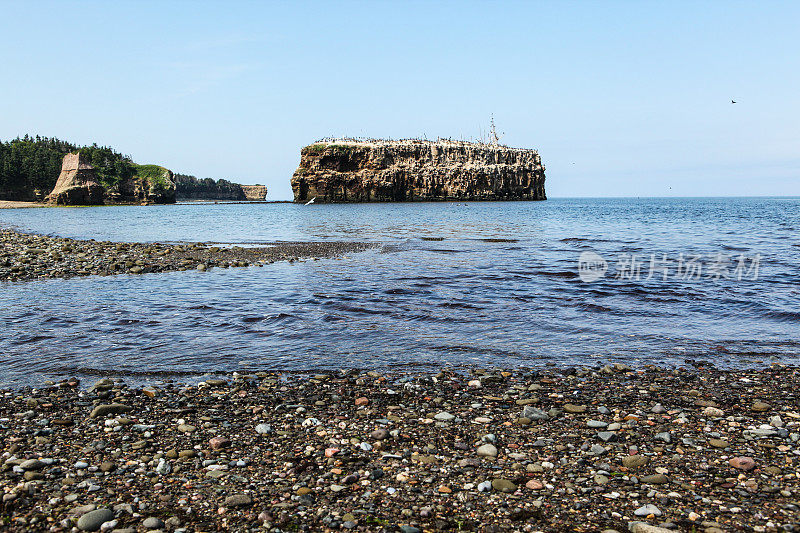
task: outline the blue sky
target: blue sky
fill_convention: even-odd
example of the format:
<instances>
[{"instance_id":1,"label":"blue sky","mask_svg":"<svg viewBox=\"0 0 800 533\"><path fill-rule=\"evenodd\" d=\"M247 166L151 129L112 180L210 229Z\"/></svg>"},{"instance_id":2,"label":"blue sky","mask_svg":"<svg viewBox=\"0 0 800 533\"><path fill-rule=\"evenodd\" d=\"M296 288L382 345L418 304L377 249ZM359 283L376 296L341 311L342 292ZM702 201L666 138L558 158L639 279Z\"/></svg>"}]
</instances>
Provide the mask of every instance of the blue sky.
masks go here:
<instances>
[{"instance_id":1,"label":"blue sky","mask_svg":"<svg viewBox=\"0 0 800 533\"><path fill-rule=\"evenodd\" d=\"M291 199L288 181L299 160L299 148L327 135L387 137L477 137L493 115L507 145L538 148L547 167L547 191L550 196L651 196L800 195L800 3L796 2L290 2L1 2L0 27L0 140L27 133L54 136L74 142L111 145L142 163L160 163L177 172L269 185L271 199Z\"/></svg>"}]
</instances>

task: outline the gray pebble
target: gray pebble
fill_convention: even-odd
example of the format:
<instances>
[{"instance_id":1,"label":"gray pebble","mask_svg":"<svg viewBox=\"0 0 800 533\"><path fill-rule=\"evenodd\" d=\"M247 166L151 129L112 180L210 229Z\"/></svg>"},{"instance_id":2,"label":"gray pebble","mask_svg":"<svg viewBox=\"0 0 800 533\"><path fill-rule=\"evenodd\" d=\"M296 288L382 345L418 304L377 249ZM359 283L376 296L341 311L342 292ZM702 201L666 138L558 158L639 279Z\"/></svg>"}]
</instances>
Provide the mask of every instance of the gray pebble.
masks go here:
<instances>
[{"instance_id":1,"label":"gray pebble","mask_svg":"<svg viewBox=\"0 0 800 533\"><path fill-rule=\"evenodd\" d=\"M162 528L164 524L160 518L156 517L149 517L142 522L142 526L149 530L158 529Z\"/></svg>"},{"instance_id":2,"label":"gray pebble","mask_svg":"<svg viewBox=\"0 0 800 533\"><path fill-rule=\"evenodd\" d=\"M110 521L114 519L114 512L108 509L98 509L86 513L80 517L77 523L78 528L83 531L98 531L103 523Z\"/></svg>"}]
</instances>

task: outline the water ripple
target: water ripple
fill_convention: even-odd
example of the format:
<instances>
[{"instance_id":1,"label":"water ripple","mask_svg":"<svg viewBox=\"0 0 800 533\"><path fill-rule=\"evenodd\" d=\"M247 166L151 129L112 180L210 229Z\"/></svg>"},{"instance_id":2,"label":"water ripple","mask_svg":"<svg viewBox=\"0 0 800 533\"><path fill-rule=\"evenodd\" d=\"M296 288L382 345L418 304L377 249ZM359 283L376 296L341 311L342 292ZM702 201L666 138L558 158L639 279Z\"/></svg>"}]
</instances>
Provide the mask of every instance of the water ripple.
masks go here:
<instances>
[{"instance_id":1,"label":"water ripple","mask_svg":"<svg viewBox=\"0 0 800 533\"><path fill-rule=\"evenodd\" d=\"M273 264L260 268L15 283L0 284L0 385L18 385L65 377L124 376L131 381L188 380L210 373L235 370L309 371L340 368L427 369L451 365L526 367L548 364L597 364L614 361L684 364L688 359L710 361L722 366L757 365L767 361L800 362L800 341L796 341L800 310L800 256L794 228L800 227L800 201L792 199L674 199L666 200L554 200L542 203L473 203L470 209L447 209L447 204L417 204L354 206L235 205L27 210L0 211L1 222L40 232L111 240L254 242L357 239L383 242L380 248L341 259ZM621 254L749 254L762 254L759 279L624 279L614 268ZM609 261L609 271L601 280L586 284L578 278L577 255L590 249Z\"/></svg>"}]
</instances>

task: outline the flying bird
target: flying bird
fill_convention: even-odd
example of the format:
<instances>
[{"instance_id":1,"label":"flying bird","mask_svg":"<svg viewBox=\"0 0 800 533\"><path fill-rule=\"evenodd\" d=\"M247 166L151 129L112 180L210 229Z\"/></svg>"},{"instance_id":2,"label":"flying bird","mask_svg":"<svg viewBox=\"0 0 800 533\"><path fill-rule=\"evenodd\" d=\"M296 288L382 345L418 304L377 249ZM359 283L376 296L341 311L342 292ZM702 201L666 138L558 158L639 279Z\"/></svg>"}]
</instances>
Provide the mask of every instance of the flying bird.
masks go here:
<instances>
[{"instance_id":1,"label":"flying bird","mask_svg":"<svg viewBox=\"0 0 800 533\"><path fill-rule=\"evenodd\" d=\"M736 101L732 99L731 102L731 104L735 104L737 103Z\"/></svg>"},{"instance_id":2,"label":"flying bird","mask_svg":"<svg viewBox=\"0 0 800 533\"><path fill-rule=\"evenodd\" d=\"M313 198L304 205L309 205L313 204L316 198L315 196L314 198Z\"/></svg>"}]
</instances>

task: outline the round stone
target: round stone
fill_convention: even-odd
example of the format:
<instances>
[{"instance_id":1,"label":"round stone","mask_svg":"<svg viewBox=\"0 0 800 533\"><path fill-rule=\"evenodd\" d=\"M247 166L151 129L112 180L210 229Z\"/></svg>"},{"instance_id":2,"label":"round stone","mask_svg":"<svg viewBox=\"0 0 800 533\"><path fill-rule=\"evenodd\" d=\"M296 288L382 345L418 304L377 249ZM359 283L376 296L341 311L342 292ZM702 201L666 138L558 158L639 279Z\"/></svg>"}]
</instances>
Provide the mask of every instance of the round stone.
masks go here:
<instances>
[{"instance_id":1,"label":"round stone","mask_svg":"<svg viewBox=\"0 0 800 533\"><path fill-rule=\"evenodd\" d=\"M755 401L751 407L751 410L755 412L765 412L770 410L771 406L768 404L764 402L760 401Z\"/></svg>"},{"instance_id":2,"label":"round stone","mask_svg":"<svg viewBox=\"0 0 800 533\"><path fill-rule=\"evenodd\" d=\"M156 517L149 517L143 521L142 524L143 527L149 530L158 529L162 528L164 524L160 518Z\"/></svg>"},{"instance_id":3,"label":"round stone","mask_svg":"<svg viewBox=\"0 0 800 533\"><path fill-rule=\"evenodd\" d=\"M490 457L495 457L499 454L497 448L493 445L488 443L481 446L477 449L477 453L479 456Z\"/></svg>"},{"instance_id":4,"label":"round stone","mask_svg":"<svg viewBox=\"0 0 800 533\"><path fill-rule=\"evenodd\" d=\"M645 465L649 462L649 458L644 456L638 455L632 455L623 458L622 463L627 468L637 468L641 467Z\"/></svg>"},{"instance_id":5,"label":"round stone","mask_svg":"<svg viewBox=\"0 0 800 533\"><path fill-rule=\"evenodd\" d=\"M542 482L534 479L532 479L527 482L525 486L529 489L532 490L540 490L545 487L544 486Z\"/></svg>"},{"instance_id":6,"label":"round stone","mask_svg":"<svg viewBox=\"0 0 800 533\"><path fill-rule=\"evenodd\" d=\"M753 470L756 466L756 462L750 457L740 456L730 459L729 464L733 467L740 470L747 471Z\"/></svg>"},{"instance_id":7,"label":"round stone","mask_svg":"<svg viewBox=\"0 0 800 533\"><path fill-rule=\"evenodd\" d=\"M371 437L376 440L382 440L386 439L389 435L389 433L386 429L382 428L378 428L371 433Z\"/></svg>"},{"instance_id":8,"label":"round stone","mask_svg":"<svg viewBox=\"0 0 800 533\"><path fill-rule=\"evenodd\" d=\"M651 504L647 504L635 510L634 513L637 516L649 516L651 515L656 516L660 516L662 513L655 505Z\"/></svg>"},{"instance_id":9,"label":"round stone","mask_svg":"<svg viewBox=\"0 0 800 533\"><path fill-rule=\"evenodd\" d=\"M509 493L513 492L517 490L517 485L509 480L505 479L494 479L491 484L493 489L499 492Z\"/></svg>"},{"instance_id":10,"label":"round stone","mask_svg":"<svg viewBox=\"0 0 800 533\"><path fill-rule=\"evenodd\" d=\"M720 409L713 407L710 406L705 408L701 413L705 416L718 418L716 417L722 417L725 413Z\"/></svg>"},{"instance_id":11,"label":"round stone","mask_svg":"<svg viewBox=\"0 0 800 533\"><path fill-rule=\"evenodd\" d=\"M235 494L225 498L225 507L235 507L248 506L253 503L252 499L249 495L243 494Z\"/></svg>"},{"instance_id":12,"label":"round stone","mask_svg":"<svg viewBox=\"0 0 800 533\"><path fill-rule=\"evenodd\" d=\"M649 475L641 477L640 479L643 483L654 484L665 484L669 482L669 480L666 475L658 473L657 474Z\"/></svg>"},{"instance_id":13,"label":"round stone","mask_svg":"<svg viewBox=\"0 0 800 533\"><path fill-rule=\"evenodd\" d=\"M24 470L39 470L45 466L43 462L37 459L30 459L22 462L19 466Z\"/></svg>"},{"instance_id":14,"label":"round stone","mask_svg":"<svg viewBox=\"0 0 800 533\"><path fill-rule=\"evenodd\" d=\"M114 512L108 509L98 509L86 513L80 517L77 523L78 528L83 531L99 531L103 523L110 521L114 519Z\"/></svg>"}]
</instances>

